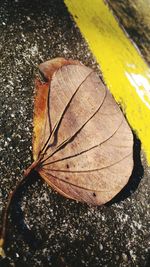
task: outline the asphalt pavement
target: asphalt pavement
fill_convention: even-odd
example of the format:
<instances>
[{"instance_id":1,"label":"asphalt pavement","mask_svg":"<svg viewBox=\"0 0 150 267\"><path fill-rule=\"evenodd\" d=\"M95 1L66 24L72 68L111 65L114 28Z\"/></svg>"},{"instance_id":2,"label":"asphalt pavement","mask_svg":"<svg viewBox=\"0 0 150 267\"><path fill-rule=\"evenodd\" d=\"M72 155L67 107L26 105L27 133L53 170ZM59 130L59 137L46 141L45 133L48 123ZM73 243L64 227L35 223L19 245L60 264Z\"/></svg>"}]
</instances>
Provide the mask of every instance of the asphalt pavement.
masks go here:
<instances>
[{"instance_id":1,"label":"asphalt pavement","mask_svg":"<svg viewBox=\"0 0 150 267\"><path fill-rule=\"evenodd\" d=\"M6 245L7 258L0 262L0 266L33 267L46 267L50 266L67 267L122 267L131 266L144 267L149 266L149 204L150 170L147 166L144 154L141 149L140 141L135 136L134 149L134 169L128 185L122 191L112 202L100 207L92 207L66 199L55 192L35 174L29 183L21 189L16 198L11 212ZM13 0L0 0L0 17L1 21L0 34L0 212L4 206L9 192L21 178L24 170L32 163L32 129L34 86L34 79L38 72L38 64L52 58L59 56L81 60L85 65L93 68L101 75L100 70L79 31L70 16L62 0Z\"/></svg>"}]
</instances>

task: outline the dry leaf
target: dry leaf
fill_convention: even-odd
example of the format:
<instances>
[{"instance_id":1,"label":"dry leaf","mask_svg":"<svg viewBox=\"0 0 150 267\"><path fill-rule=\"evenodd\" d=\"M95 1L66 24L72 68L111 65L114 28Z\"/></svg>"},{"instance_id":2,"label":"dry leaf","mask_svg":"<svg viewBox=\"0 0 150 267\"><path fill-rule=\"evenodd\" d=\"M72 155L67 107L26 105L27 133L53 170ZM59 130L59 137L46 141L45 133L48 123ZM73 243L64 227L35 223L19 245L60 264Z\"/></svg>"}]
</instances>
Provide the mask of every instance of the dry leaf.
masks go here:
<instances>
[{"instance_id":1,"label":"dry leaf","mask_svg":"<svg viewBox=\"0 0 150 267\"><path fill-rule=\"evenodd\" d=\"M132 133L120 109L104 84L93 70L83 65L77 61L70 60L66 60L62 58L57 58L41 64L39 68L45 78L46 82L42 83L39 79L36 79L36 92L34 108L34 123L33 154L34 162L26 171L23 178L9 195L7 203L3 214L0 238L0 255L4 258L5 254L3 249L6 235L6 228L10 206L17 191L30 177L30 172L35 169L51 187L66 197L96 205L104 204L110 200L125 186L129 179L133 168L133 138Z\"/></svg>"},{"instance_id":2,"label":"dry leaf","mask_svg":"<svg viewBox=\"0 0 150 267\"><path fill-rule=\"evenodd\" d=\"M36 91L34 117L34 132L33 147L34 167L46 181L52 187L64 196L96 205L105 203L112 199L127 183L132 172L133 166L133 135L120 109L106 87L95 72L91 69L80 64L78 61L66 60L62 58L57 58L41 64L39 68L48 82L42 83L36 79Z\"/></svg>"}]
</instances>

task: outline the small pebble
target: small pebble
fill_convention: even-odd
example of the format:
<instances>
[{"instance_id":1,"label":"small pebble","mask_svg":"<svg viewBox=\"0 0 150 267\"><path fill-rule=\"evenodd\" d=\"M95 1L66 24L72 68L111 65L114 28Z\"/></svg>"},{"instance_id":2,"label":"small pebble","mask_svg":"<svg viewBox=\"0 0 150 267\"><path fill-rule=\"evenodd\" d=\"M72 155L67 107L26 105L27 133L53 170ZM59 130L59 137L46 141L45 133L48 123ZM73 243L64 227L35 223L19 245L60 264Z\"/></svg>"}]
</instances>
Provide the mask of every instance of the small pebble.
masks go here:
<instances>
[{"instance_id":1,"label":"small pebble","mask_svg":"<svg viewBox=\"0 0 150 267\"><path fill-rule=\"evenodd\" d=\"M100 242L99 247L100 251L104 250L103 249L103 246Z\"/></svg>"},{"instance_id":2,"label":"small pebble","mask_svg":"<svg viewBox=\"0 0 150 267\"><path fill-rule=\"evenodd\" d=\"M122 257L125 262L129 261L128 260L128 258L126 254L124 253L122 253Z\"/></svg>"}]
</instances>

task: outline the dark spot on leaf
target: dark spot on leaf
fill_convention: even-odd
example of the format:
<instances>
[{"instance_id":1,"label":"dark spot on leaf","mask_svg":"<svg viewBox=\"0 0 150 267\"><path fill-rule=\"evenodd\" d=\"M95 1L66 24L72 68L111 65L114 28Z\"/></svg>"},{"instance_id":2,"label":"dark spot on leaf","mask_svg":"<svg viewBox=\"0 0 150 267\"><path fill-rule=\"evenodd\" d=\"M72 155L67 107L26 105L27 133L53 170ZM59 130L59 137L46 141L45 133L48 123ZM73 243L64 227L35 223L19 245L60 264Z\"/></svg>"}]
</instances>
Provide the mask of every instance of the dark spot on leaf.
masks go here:
<instances>
[{"instance_id":1,"label":"dark spot on leaf","mask_svg":"<svg viewBox=\"0 0 150 267\"><path fill-rule=\"evenodd\" d=\"M96 197L96 193L94 191L93 196Z\"/></svg>"},{"instance_id":2,"label":"dark spot on leaf","mask_svg":"<svg viewBox=\"0 0 150 267\"><path fill-rule=\"evenodd\" d=\"M69 166L69 165L67 164L66 166L68 170Z\"/></svg>"}]
</instances>

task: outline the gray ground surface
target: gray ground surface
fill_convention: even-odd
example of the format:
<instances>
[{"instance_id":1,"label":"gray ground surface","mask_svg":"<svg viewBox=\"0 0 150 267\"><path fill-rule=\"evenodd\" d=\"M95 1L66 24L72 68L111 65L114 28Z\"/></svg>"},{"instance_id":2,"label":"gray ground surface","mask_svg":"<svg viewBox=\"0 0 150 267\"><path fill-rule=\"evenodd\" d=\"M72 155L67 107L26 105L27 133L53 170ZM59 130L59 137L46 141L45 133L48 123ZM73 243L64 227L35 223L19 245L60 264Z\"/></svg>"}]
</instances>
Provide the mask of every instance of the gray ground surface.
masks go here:
<instances>
[{"instance_id":1,"label":"gray ground surface","mask_svg":"<svg viewBox=\"0 0 150 267\"><path fill-rule=\"evenodd\" d=\"M115 15L119 18L119 20L132 39L137 45L143 55L149 64L150 64L150 15L150 1L148 0L106 0L109 4L113 10Z\"/></svg>"},{"instance_id":2,"label":"gray ground surface","mask_svg":"<svg viewBox=\"0 0 150 267\"><path fill-rule=\"evenodd\" d=\"M148 232L149 212L148 204L149 200L150 170L146 165L142 154L142 165L140 161L140 142L136 140L134 148L135 168L129 184L113 202L102 207L92 207L66 199L51 190L51 188L35 176L23 189L18 195L11 214L6 245L7 260L0 262L0 266L37 267L58 266L73 267L86 266L91 267L122 266L136 266L141 267L148 266L149 230ZM25 0L20 1L0 0L0 17L2 22L0 32L0 138L0 212L6 201L8 192L21 179L23 170L29 166L32 161L32 149L31 144L32 134L33 100L34 78L37 64L45 60L59 56L77 58L87 65L99 70L94 60L78 30L72 21L62 1L56 0L51 1Z\"/></svg>"}]
</instances>

